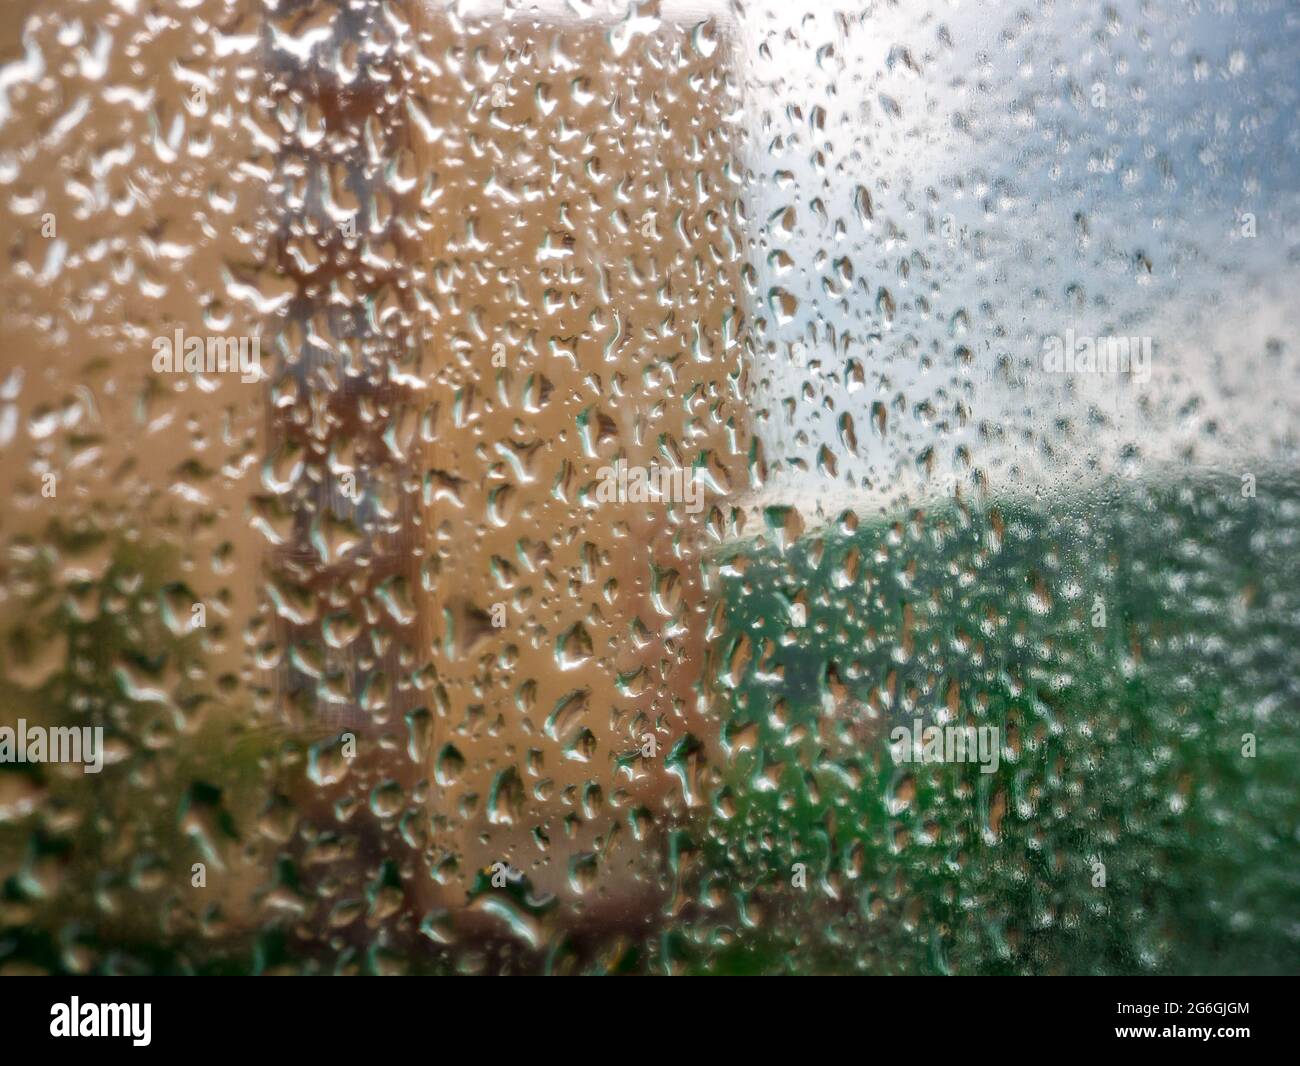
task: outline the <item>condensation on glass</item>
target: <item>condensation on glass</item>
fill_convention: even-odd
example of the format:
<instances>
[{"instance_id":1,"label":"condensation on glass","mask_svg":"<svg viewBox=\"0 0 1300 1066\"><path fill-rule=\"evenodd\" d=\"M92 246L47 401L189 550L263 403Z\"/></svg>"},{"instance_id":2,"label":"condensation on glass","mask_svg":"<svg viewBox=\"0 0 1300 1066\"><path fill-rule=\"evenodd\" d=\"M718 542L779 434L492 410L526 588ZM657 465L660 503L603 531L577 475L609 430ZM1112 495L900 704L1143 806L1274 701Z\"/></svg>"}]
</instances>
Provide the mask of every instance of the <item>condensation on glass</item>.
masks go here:
<instances>
[{"instance_id":1,"label":"condensation on glass","mask_svg":"<svg viewBox=\"0 0 1300 1066\"><path fill-rule=\"evenodd\" d=\"M1238 9L1141 4L568 2L16 0L0 34L0 321L0 473L10 502L0 519L0 972L625 973L1155 973L1295 970L1297 944L1297 478L1297 20L1283 0Z\"/></svg>"}]
</instances>

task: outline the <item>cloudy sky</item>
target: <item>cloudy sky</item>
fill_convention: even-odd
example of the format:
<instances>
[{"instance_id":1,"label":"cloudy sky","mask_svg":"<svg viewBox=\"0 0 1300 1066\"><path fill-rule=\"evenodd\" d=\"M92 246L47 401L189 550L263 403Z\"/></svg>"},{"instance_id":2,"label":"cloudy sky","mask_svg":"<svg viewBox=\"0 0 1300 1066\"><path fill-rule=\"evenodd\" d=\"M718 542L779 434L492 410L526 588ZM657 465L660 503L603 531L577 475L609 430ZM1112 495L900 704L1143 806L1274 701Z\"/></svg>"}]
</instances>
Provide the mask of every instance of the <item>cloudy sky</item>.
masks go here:
<instances>
[{"instance_id":1,"label":"cloudy sky","mask_svg":"<svg viewBox=\"0 0 1300 1066\"><path fill-rule=\"evenodd\" d=\"M774 407L794 396L796 414L766 427L770 457L793 460L767 490L806 502L892 504L938 491L978 467L997 493L1068 491L1104 475L1163 477L1293 458L1297 360L1297 72L1300 14L1280 3L1256 5L1248 12L1190 14L1174 3L1043 4L907 3L806 10L796 5L748 8L739 21L759 297L781 290L785 323L771 300L761 395ZM1044 336L1076 334L1150 336L1154 346L1152 377L1144 386L1107 376L1054 377L1039 371ZM857 458L840 445L843 415L856 427ZM823 445L839 458L833 478L816 462ZM876 402L888 412L884 436L870 430ZM929 455L935 472L926 480L916 461ZM863 368L858 383L845 369L851 357ZM871 202L869 219L859 210L863 188Z\"/></svg>"}]
</instances>

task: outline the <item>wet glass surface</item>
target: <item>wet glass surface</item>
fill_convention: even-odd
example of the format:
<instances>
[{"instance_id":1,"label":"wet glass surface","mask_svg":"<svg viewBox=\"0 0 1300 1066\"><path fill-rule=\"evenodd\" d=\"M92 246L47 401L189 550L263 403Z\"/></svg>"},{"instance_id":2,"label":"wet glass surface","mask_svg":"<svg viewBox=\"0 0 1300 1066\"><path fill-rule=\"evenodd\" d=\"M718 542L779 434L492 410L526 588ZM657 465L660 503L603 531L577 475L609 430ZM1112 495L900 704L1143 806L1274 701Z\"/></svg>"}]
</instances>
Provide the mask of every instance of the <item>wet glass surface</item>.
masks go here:
<instances>
[{"instance_id":1,"label":"wet glass surface","mask_svg":"<svg viewBox=\"0 0 1300 1066\"><path fill-rule=\"evenodd\" d=\"M382 0L15 0L0 30L0 475L9 503L0 519L0 973L1220 973L1294 971L1300 959L1297 382L1299 16L1291 5L857 3L853 5Z\"/></svg>"}]
</instances>

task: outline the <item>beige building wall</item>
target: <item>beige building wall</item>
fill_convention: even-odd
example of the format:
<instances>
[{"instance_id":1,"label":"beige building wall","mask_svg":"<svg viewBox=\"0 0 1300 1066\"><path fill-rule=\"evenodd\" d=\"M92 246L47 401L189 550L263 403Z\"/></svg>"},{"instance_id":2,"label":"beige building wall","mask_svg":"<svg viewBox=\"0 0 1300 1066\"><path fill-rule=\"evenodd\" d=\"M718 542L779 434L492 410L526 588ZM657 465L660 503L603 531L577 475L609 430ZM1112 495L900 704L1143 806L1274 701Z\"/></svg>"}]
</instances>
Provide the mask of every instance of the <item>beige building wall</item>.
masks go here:
<instances>
[{"instance_id":1,"label":"beige building wall","mask_svg":"<svg viewBox=\"0 0 1300 1066\"><path fill-rule=\"evenodd\" d=\"M724 27L668 26L630 48L614 26L520 21L459 38L417 97L437 135L427 142L413 122L415 172L431 179L430 224L414 268L426 277L433 435L424 448L431 587L422 592L422 611L431 625L440 712L432 746L454 745L467 759L459 781L435 788L430 805L449 813L474 795L479 801L435 847L459 851L463 870L507 860L548 893L574 884L595 899L656 891L632 879L651 870L631 829L636 807L649 809L658 836L671 811L696 803L703 758L685 755L692 737L708 746L716 728L706 707L707 615L710 601L701 555L733 522L732 500L748 486L749 439L741 355L747 321L736 218L741 191L733 171L727 117L735 102ZM639 467L694 469L708 484L703 507L596 502L598 477L617 460ZM505 627L492 628L492 605L504 604Z\"/></svg>"},{"instance_id":2,"label":"beige building wall","mask_svg":"<svg viewBox=\"0 0 1300 1066\"><path fill-rule=\"evenodd\" d=\"M144 793L185 777L186 745L203 744L222 759L255 749L270 759L225 798L246 833L202 902L168 890L182 927L215 900L230 932L286 920L300 937L342 945L352 936L339 903L366 894L386 860L400 888L380 893L365 919L407 933L433 907L459 912L480 870L502 861L563 902L548 921L631 921L672 903L651 859L672 819L694 804L718 738L710 698L707 549L733 529L735 497L752 485L743 360L748 318L731 118L737 103L725 24L698 13L621 24L541 16L472 23L431 4L299 4L265 18L213 4L211 40L186 43L180 19L134 58L110 49L105 82L135 87L108 100L82 77L97 54L93 22L76 36L54 15L27 27L48 72L7 91L10 106L31 112L9 126L3 208L13 226L3 308L20 430L7 444L5 538L41 537L52 518L155 544L219 625L195 636L190 659L167 665L160 708L116 707L125 761L148 761ZM152 374L151 340L181 327L188 335L258 336L267 378L258 383ZM597 502L598 473L615 462L695 470L708 481L703 506ZM58 215L58 261L38 229L46 209ZM77 126L55 121L84 91L92 108ZM106 3L100 25L121 38L131 20ZM278 857L295 862L302 881L290 890L274 872ZM357 758L343 761L331 737L355 735ZM42 473L60 476L58 500L39 497ZM212 697L181 709L180 695L198 686ZM32 664L8 663L9 675L31 677ZM140 839L122 836L123 860Z\"/></svg>"}]
</instances>

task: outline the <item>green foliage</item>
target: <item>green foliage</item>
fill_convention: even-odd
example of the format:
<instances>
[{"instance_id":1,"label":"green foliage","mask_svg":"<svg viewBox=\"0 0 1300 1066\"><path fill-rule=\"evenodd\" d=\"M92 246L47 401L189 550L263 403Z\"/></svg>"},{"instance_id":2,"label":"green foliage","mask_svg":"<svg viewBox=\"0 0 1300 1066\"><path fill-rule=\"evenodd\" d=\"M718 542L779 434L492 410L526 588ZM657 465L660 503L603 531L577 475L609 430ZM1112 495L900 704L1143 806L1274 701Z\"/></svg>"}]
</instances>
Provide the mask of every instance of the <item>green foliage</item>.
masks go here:
<instances>
[{"instance_id":1,"label":"green foliage","mask_svg":"<svg viewBox=\"0 0 1300 1066\"><path fill-rule=\"evenodd\" d=\"M711 883L729 886L738 918L731 948L697 952L712 972L843 971L930 973L1294 972L1300 962L1299 807L1292 777L1300 742L1293 713L1300 581L1288 558L1300 506L1295 495L1243 501L1229 483L1143 491L1031 507L1006 501L978 512L957 508L802 539L785 552L759 548L726 584L728 638L718 659L728 665L748 647L748 662L734 690L724 736L756 738L735 751L727 772L727 804L697 826ZM972 763L896 765L888 751L892 728L937 718L1001 729L1005 756L993 774ZM807 892L791 886L794 863L807 865ZM807 602L806 626L791 626L795 598ZM1257 736L1257 757L1242 757L1246 733ZM1096 863L1105 864L1105 888L1095 887ZM764 911L762 922L744 922L745 909ZM1105 607L1105 625L1093 627L1096 603Z\"/></svg>"}]
</instances>

